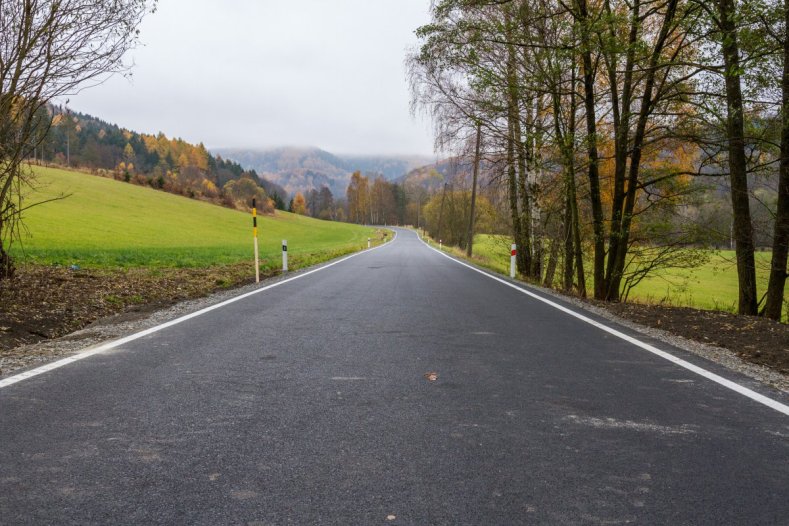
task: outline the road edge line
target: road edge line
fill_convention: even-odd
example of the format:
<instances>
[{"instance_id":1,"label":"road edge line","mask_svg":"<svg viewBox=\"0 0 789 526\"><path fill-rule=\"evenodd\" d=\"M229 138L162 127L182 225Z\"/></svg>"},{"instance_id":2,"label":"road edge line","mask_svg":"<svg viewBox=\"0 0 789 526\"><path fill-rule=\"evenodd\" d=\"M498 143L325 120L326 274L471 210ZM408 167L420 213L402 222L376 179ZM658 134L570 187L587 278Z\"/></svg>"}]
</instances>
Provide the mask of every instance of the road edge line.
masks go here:
<instances>
[{"instance_id":1,"label":"road edge line","mask_svg":"<svg viewBox=\"0 0 789 526\"><path fill-rule=\"evenodd\" d=\"M0 389L7 387L31 378L112 349L199 316L260 293L331 267L355 257L390 245L397 239L398 232L393 230L395 236L389 241L375 247L354 253L337 260L291 277L259 288L158 325L116 340L101 344L97 347L89 347L69 356L0 380Z\"/></svg>"},{"instance_id":2,"label":"road edge line","mask_svg":"<svg viewBox=\"0 0 789 526\"><path fill-rule=\"evenodd\" d=\"M710 371L677 357L670 353L662 350L586 316L551 300L508 281L457 259L431 246L417 235L424 245L431 250L465 267L496 281L563 312L599 329L688 370L783 414L789 417L789 406L768 397Z\"/></svg>"}]
</instances>

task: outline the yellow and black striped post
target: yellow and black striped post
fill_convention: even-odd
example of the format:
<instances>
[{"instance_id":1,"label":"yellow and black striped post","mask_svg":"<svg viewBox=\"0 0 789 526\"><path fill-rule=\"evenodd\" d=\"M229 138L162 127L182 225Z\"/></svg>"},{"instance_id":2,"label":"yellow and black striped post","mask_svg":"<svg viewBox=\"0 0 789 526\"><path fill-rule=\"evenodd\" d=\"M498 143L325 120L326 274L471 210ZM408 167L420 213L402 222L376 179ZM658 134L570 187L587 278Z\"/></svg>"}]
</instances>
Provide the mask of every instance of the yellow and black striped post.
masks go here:
<instances>
[{"instance_id":1,"label":"yellow and black striped post","mask_svg":"<svg viewBox=\"0 0 789 526\"><path fill-rule=\"evenodd\" d=\"M258 241L257 220L256 199L253 197L252 202L253 234L254 246L255 270L256 283L259 283L260 279L259 270L259 252Z\"/></svg>"}]
</instances>

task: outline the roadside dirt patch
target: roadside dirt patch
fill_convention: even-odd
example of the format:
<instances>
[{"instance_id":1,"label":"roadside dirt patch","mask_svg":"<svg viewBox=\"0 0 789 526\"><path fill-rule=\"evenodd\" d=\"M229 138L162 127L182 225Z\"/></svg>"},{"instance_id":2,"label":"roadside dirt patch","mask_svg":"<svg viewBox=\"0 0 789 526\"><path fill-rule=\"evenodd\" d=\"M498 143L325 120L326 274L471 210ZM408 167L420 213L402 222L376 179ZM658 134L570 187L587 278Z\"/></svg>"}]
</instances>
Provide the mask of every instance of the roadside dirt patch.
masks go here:
<instances>
[{"instance_id":1,"label":"roadside dirt patch","mask_svg":"<svg viewBox=\"0 0 789 526\"><path fill-rule=\"evenodd\" d=\"M741 316L729 313L676 307L632 303L620 304L610 304L602 302L593 302L593 304L623 318L645 326L663 330L695 341L724 348L734 352L746 361L770 367L784 374L789 374L789 325L762 318L749 316Z\"/></svg>"},{"instance_id":2,"label":"roadside dirt patch","mask_svg":"<svg viewBox=\"0 0 789 526\"><path fill-rule=\"evenodd\" d=\"M62 267L38 266L29 265L18 269L15 280L0 282L0 362L14 354L14 349L20 346L63 336L85 327L98 320L110 316L113 323L145 317L150 313L183 300L202 297L215 291L243 285L254 281L248 264L198 269L191 268L152 270L145 269L107 270L73 270Z\"/></svg>"}]
</instances>

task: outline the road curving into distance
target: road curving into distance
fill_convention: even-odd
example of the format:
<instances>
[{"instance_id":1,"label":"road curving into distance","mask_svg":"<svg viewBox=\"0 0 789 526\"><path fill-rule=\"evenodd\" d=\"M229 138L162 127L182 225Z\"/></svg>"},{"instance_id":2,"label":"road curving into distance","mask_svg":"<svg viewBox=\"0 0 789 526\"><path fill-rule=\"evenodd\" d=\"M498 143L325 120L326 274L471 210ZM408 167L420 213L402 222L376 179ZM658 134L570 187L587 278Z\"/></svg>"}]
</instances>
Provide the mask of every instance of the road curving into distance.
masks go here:
<instances>
[{"instance_id":1,"label":"road curving into distance","mask_svg":"<svg viewBox=\"0 0 789 526\"><path fill-rule=\"evenodd\" d=\"M101 524L122 523L213 524L782 524L789 518L789 417L781 412L787 397L696 357L641 336L584 312L582 316L609 329L605 330L431 250L410 231L400 230L394 242L224 305L0 387L0 524ZM712 374L775 403L775 408L711 378ZM651 346L693 367L680 365L643 347ZM561 308L575 308L551 297Z\"/></svg>"}]
</instances>

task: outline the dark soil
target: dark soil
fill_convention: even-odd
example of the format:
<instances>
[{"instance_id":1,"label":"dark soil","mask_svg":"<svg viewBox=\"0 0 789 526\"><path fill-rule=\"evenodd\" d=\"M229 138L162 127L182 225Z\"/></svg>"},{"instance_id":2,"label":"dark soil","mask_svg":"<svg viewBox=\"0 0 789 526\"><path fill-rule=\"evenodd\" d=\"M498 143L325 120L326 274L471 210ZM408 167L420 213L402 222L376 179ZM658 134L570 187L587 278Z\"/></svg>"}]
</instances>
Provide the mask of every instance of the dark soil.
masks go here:
<instances>
[{"instance_id":1,"label":"dark soil","mask_svg":"<svg viewBox=\"0 0 789 526\"><path fill-rule=\"evenodd\" d=\"M621 304L610 304L596 301L595 304L621 317L643 325L663 330L696 341L728 349L736 353L745 360L758 364L768 366L784 374L789 374L789 325L758 317L742 316L729 313L658 305L648 305L631 303Z\"/></svg>"},{"instance_id":2,"label":"dark soil","mask_svg":"<svg viewBox=\"0 0 789 526\"><path fill-rule=\"evenodd\" d=\"M18 269L14 279L0 281L0 356L18 346L63 336L80 329L101 318L113 315L139 316L183 300L205 296L215 291L252 282L250 265L238 265L199 269L170 269L154 270L142 269L120 270L72 270L62 267L38 266L29 265Z\"/></svg>"}]
</instances>

